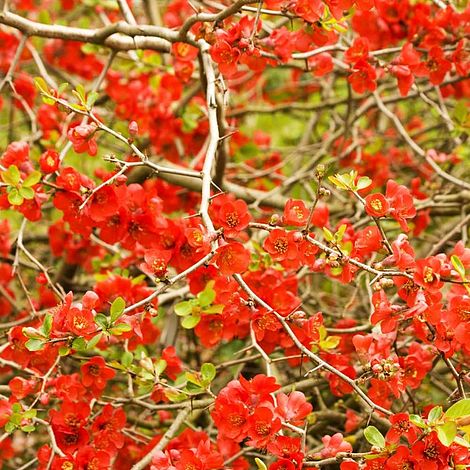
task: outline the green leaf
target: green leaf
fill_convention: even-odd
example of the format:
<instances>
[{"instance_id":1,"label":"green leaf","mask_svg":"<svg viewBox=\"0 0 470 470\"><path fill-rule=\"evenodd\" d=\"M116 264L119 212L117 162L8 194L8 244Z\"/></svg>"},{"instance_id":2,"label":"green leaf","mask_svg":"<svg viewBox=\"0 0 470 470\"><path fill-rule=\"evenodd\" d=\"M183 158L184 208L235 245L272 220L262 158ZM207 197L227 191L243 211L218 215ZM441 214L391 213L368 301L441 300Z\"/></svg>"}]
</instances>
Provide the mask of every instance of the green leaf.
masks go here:
<instances>
[{"instance_id":1,"label":"green leaf","mask_svg":"<svg viewBox=\"0 0 470 470\"><path fill-rule=\"evenodd\" d=\"M25 199L30 200L34 198L34 195L35 193L33 189L29 187L20 187L18 191L21 197Z\"/></svg>"},{"instance_id":2,"label":"green leaf","mask_svg":"<svg viewBox=\"0 0 470 470\"><path fill-rule=\"evenodd\" d=\"M38 90L42 92L48 93L49 92L47 84L45 80L41 77L35 77L34 80L35 85Z\"/></svg>"},{"instance_id":3,"label":"green leaf","mask_svg":"<svg viewBox=\"0 0 470 470\"><path fill-rule=\"evenodd\" d=\"M470 415L470 398L466 399L464 399L452 405L445 413L445 417L448 418L459 418L461 417Z\"/></svg>"},{"instance_id":4,"label":"green leaf","mask_svg":"<svg viewBox=\"0 0 470 470\"><path fill-rule=\"evenodd\" d=\"M256 457L255 460L255 462L257 466L257 470L267 470L267 466L265 465L263 461Z\"/></svg>"},{"instance_id":5,"label":"green leaf","mask_svg":"<svg viewBox=\"0 0 470 470\"><path fill-rule=\"evenodd\" d=\"M193 329L200 322L201 318L200 316L196 316L191 315L184 317L181 323L182 327L188 329Z\"/></svg>"},{"instance_id":6,"label":"green leaf","mask_svg":"<svg viewBox=\"0 0 470 470\"><path fill-rule=\"evenodd\" d=\"M24 327L22 330L23 335L31 339L38 339L42 340L46 339L46 335L41 331L33 327Z\"/></svg>"},{"instance_id":7,"label":"green leaf","mask_svg":"<svg viewBox=\"0 0 470 470\"><path fill-rule=\"evenodd\" d=\"M70 84L65 82L59 85L57 92L58 91L59 96L63 94L66 89L67 89L69 85Z\"/></svg>"},{"instance_id":8,"label":"green leaf","mask_svg":"<svg viewBox=\"0 0 470 470\"><path fill-rule=\"evenodd\" d=\"M125 368L129 368L133 361L133 357L134 358L132 353L128 351L126 351L122 354L121 359L121 363Z\"/></svg>"},{"instance_id":9,"label":"green leaf","mask_svg":"<svg viewBox=\"0 0 470 470\"><path fill-rule=\"evenodd\" d=\"M339 228L335 235L335 240L338 242L342 241L344 235L347 228L347 226L346 224L342 224Z\"/></svg>"},{"instance_id":10,"label":"green leaf","mask_svg":"<svg viewBox=\"0 0 470 470\"><path fill-rule=\"evenodd\" d=\"M108 318L104 315L100 313L95 316L95 323L102 328L102 330L106 331L108 328Z\"/></svg>"},{"instance_id":11,"label":"green leaf","mask_svg":"<svg viewBox=\"0 0 470 470\"><path fill-rule=\"evenodd\" d=\"M223 304L216 304L204 309L203 312L206 314L218 314L222 313L225 307Z\"/></svg>"},{"instance_id":12,"label":"green leaf","mask_svg":"<svg viewBox=\"0 0 470 470\"><path fill-rule=\"evenodd\" d=\"M43 324L42 327L42 331L46 337L49 337L52 327L53 319L53 315L50 313L48 313L44 318Z\"/></svg>"},{"instance_id":13,"label":"green leaf","mask_svg":"<svg viewBox=\"0 0 470 470\"><path fill-rule=\"evenodd\" d=\"M469 442L465 439L459 436L456 436L454 440L454 442L458 444L467 448L470 448L470 442Z\"/></svg>"},{"instance_id":14,"label":"green leaf","mask_svg":"<svg viewBox=\"0 0 470 470\"><path fill-rule=\"evenodd\" d=\"M341 175L338 175L338 174L334 176L329 176L328 178L334 185L340 189L347 190L349 190L349 186L345 184L342 180Z\"/></svg>"},{"instance_id":15,"label":"green leaf","mask_svg":"<svg viewBox=\"0 0 470 470\"><path fill-rule=\"evenodd\" d=\"M197 298L201 307L206 307L210 305L214 302L216 295L216 293L208 283L208 285L204 290L197 295Z\"/></svg>"},{"instance_id":16,"label":"green leaf","mask_svg":"<svg viewBox=\"0 0 470 470\"><path fill-rule=\"evenodd\" d=\"M119 336L126 332L128 332L132 330L131 326L125 323L120 323L113 326L113 327L109 329L110 334L114 335Z\"/></svg>"},{"instance_id":17,"label":"green leaf","mask_svg":"<svg viewBox=\"0 0 470 470\"><path fill-rule=\"evenodd\" d=\"M436 427L437 435L440 442L447 447L451 445L455 438L457 434L457 427L455 423L450 420L442 425Z\"/></svg>"},{"instance_id":18,"label":"green leaf","mask_svg":"<svg viewBox=\"0 0 470 470\"><path fill-rule=\"evenodd\" d=\"M374 426L369 426L365 428L364 432L364 436L366 439L370 444L379 448L384 448L385 446L385 439L378 429Z\"/></svg>"},{"instance_id":19,"label":"green leaf","mask_svg":"<svg viewBox=\"0 0 470 470\"><path fill-rule=\"evenodd\" d=\"M328 229L325 227L322 228L324 237L326 241L331 242L334 240L334 236L332 232Z\"/></svg>"},{"instance_id":20,"label":"green leaf","mask_svg":"<svg viewBox=\"0 0 470 470\"><path fill-rule=\"evenodd\" d=\"M55 98L46 96L42 96L42 102L48 105L54 105L56 101Z\"/></svg>"},{"instance_id":21,"label":"green leaf","mask_svg":"<svg viewBox=\"0 0 470 470\"><path fill-rule=\"evenodd\" d=\"M42 174L38 171L34 170L28 175L22 184L23 187L25 187L29 188L33 186L39 182L41 178Z\"/></svg>"},{"instance_id":22,"label":"green leaf","mask_svg":"<svg viewBox=\"0 0 470 470\"><path fill-rule=\"evenodd\" d=\"M326 340L320 341L319 345L322 350L326 350L333 349L337 347L341 340L342 339L338 336L329 336L325 339Z\"/></svg>"},{"instance_id":23,"label":"green leaf","mask_svg":"<svg viewBox=\"0 0 470 470\"><path fill-rule=\"evenodd\" d=\"M45 343L43 340L39 339L29 339L25 344L26 348L30 351L38 351L43 349L45 345Z\"/></svg>"},{"instance_id":24,"label":"green leaf","mask_svg":"<svg viewBox=\"0 0 470 470\"><path fill-rule=\"evenodd\" d=\"M357 190L361 190L366 188L370 186L372 182L372 181L369 177L365 176L364 176L360 178L359 179L357 183Z\"/></svg>"},{"instance_id":25,"label":"green leaf","mask_svg":"<svg viewBox=\"0 0 470 470\"><path fill-rule=\"evenodd\" d=\"M432 408L429 413L428 416L428 422L430 423L434 423L438 421L442 415L442 408L441 406L437 406L433 408Z\"/></svg>"},{"instance_id":26,"label":"green leaf","mask_svg":"<svg viewBox=\"0 0 470 470\"><path fill-rule=\"evenodd\" d=\"M427 426L426 422L423 419L423 418L418 415L414 414L410 414L409 418L412 423L417 426L423 429L425 429Z\"/></svg>"},{"instance_id":27,"label":"green leaf","mask_svg":"<svg viewBox=\"0 0 470 470\"><path fill-rule=\"evenodd\" d=\"M58 352L61 357L66 356L70 353L70 348L66 346L61 346L58 351Z\"/></svg>"},{"instance_id":28,"label":"green leaf","mask_svg":"<svg viewBox=\"0 0 470 470\"><path fill-rule=\"evenodd\" d=\"M26 419L31 419L37 416L37 410L35 409L29 409L23 413L23 418Z\"/></svg>"},{"instance_id":29,"label":"green leaf","mask_svg":"<svg viewBox=\"0 0 470 470\"><path fill-rule=\"evenodd\" d=\"M167 366L167 361L163 359L161 359L155 363L154 366L155 376L156 374L157 378L164 372Z\"/></svg>"},{"instance_id":30,"label":"green leaf","mask_svg":"<svg viewBox=\"0 0 470 470\"><path fill-rule=\"evenodd\" d=\"M121 297L117 297L113 302L111 306L110 311L111 323L113 323L122 315L126 305L125 300Z\"/></svg>"},{"instance_id":31,"label":"green leaf","mask_svg":"<svg viewBox=\"0 0 470 470\"><path fill-rule=\"evenodd\" d=\"M199 376L192 372L186 372L185 375L186 380L191 383L196 385L199 387L203 386L202 385L201 378L200 380Z\"/></svg>"},{"instance_id":32,"label":"green leaf","mask_svg":"<svg viewBox=\"0 0 470 470\"><path fill-rule=\"evenodd\" d=\"M22 204L24 200L24 199L16 188L12 188L10 192L8 194L8 201L11 205L18 206Z\"/></svg>"},{"instance_id":33,"label":"green leaf","mask_svg":"<svg viewBox=\"0 0 470 470\"><path fill-rule=\"evenodd\" d=\"M1 172L2 180L7 184L13 186L17 186L21 180L21 176L19 170L16 165L12 165L5 171Z\"/></svg>"},{"instance_id":34,"label":"green leaf","mask_svg":"<svg viewBox=\"0 0 470 470\"><path fill-rule=\"evenodd\" d=\"M88 350L94 348L102 338L102 334L101 332L97 334L91 339L87 342L87 348Z\"/></svg>"},{"instance_id":35,"label":"green leaf","mask_svg":"<svg viewBox=\"0 0 470 470\"><path fill-rule=\"evenodd\" d=\"M453 255L452 254L451 259L452 264L459 275L462 279L465 279L465 273L466 271L464 266L460 259L457 255Z\"/></svg>"},{"instance_id":36,"label":"green leaf","mask_svg":"<svg viewBox=\"0 0 470 470\"><path fill-rule=\"evenodd\" d=\"M203 363L201 367L201 374L203 381L207 383L211 383L215 377L216 375L216 367L211 363Z\"/></svg>"},{"instance_id":37,"label":"green leaf","mask_svg":"<svg viewBox=\"0 0 470 470\"><path fill-rule=\"evenodd\" d=\"M16 427L15 423L9 422L5 424L5 430L7 433L11 433L15 431Z\"/></svg>"},{"instance_id":38,"label":"green leaf","mask_svg":"<svg viewBox=\"0 0 470 470\"><path fill-rule=\"evenodd\" d=\"M82 337L79 337L75 338L72 344L72 349L74 349L78 351L82 351L86 350L87 346L87 344L84 338Z\"/></svg>"},{"instance_id":39,"label":"green leaf","mask_svg":"<svg viewBox=\"0 0 470 470\"><path fill-rule=\"evenodd\" d=\"M85 102L86 93L84 88L82 84L77 84L76 89L73 91L76 91L76 96L78 96L79 100L83 105Z\"/></svg>"},{"instance_id":40,"label":"green leaf","mask_svg":"<svg viewBox=\"0 0 470 470\"><path fill-rule=\"evenodd\" d=\"M22 426L21 429L23 432L27 432L27 433L35 431L35 429L36 429L34 425L24 425L26 426Z\"/></svg>"},{"instance_id":41,"label":"green leaf","mask_svg":"<svg viewBox=\"0 0 470 470\"><path fill-rule=\"evenodd\" d=\"M166 390L165 393L166 396L171 402L176 403L184 401L188 399L188 395L186 393L177 391L175 390Z\"/></svg>"},{"instance_id":42,"label":"green leaf","mask_svg":"<svg viewBox=\"0 0 470 470\"><path fill-rule=\"evenodd\" d=\"M89 93L87 97L86 104L88 108L92 108L94 104L99 96L99 93L97 92L93 91Z\"/></svg>"},{"instance_id":43,"label":"green leaf","mask_svg":"<svg viewBox=\"0 0 470 470\"><path fill-rule=\"evenodd\" d=\"M179 316L185 316L189 315L192 311L193 307L193 304L189 301L184 301L175 305L174 308L175 313Z\"/></svg>"},{"instance_id":44,"label":"green leaf","mask_svg":"<svg viewBox=\"0 0 470 470\"><path fill-rule=\"evenodd\" d=\"M23 409L20 403L15 403L12 405L12 409L13 413L22 413Z\"/></svg>"}]
</instances>

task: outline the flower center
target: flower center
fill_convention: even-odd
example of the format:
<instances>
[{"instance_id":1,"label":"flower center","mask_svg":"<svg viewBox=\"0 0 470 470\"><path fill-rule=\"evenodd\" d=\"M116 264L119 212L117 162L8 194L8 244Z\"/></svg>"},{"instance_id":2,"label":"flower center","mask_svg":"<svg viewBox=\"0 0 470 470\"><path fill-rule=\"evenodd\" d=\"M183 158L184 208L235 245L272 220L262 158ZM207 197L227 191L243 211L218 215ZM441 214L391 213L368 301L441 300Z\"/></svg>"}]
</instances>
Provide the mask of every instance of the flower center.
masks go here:
<instances>
[{"instance_id":1,"label":"flower center","mask_svg":"<svg viewBox=\"0 0 470 470\"><path fill-rule=\"evenodd\" d=\"M278 253L282 254L286 253L288 248L288 243L286 239L284 238L279 238L275 241L274 246L275 249Z\"/></svg>"},{"instance_id":2,"label":"flower center","mask_svg":"<svg viewBox=\"0 0 470 470\"><path fill-rule=\"evenodd\" d=\"M270 426L266 423L262 422L264 423L257 423L255 427L256 432L258 435L265 436L269 435L270 431Z\"/></svg>"},{"instance_id":3,"label":"flower center","mask_svg":"<svg viewBox=\"0 0 470 470\"><path fill-rule=\"evenodd\" d=\"M237 213L235 212L231 212L226 215L226 222L228 226L232 227L232 228L237 226L239 223L239 217Z\"/></svg>"}]
</instances>

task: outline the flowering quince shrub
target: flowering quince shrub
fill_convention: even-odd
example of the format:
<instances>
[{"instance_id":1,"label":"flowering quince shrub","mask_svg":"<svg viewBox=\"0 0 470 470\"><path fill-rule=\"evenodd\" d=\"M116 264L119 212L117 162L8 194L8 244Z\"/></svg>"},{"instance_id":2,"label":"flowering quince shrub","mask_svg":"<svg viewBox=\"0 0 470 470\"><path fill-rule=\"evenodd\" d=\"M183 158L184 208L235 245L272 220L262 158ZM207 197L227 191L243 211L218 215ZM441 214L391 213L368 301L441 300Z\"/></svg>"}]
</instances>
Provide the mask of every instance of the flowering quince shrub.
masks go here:
<instances>
[{"instance_id":1,"label":"flowering quince shrub","mask_svg":"<svg viewBox=\"0 0 470 470\"><path fill-rule=\"evenodd\" d=\"M0 465L1 469L80 470L297 470L306 469L463 470L470 467L470 156L470 6L466 0L104 0L0 0Z\"/></svg>"}]
</instances>

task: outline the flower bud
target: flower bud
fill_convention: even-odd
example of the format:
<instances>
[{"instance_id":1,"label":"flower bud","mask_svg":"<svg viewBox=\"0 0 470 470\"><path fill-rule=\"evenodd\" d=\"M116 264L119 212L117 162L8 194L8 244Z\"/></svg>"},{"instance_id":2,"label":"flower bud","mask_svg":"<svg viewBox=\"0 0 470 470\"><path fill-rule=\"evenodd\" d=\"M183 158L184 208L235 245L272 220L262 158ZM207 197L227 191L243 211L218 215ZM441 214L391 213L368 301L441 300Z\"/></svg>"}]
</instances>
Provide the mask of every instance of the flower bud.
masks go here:
<instances>
[{"instance_id":1,"label":"flower bud","mask_svg":"<svg viewBox=\"0 0 470 470\"><path fill-rule=\"evenodd\" d=\"M130 135L133 136L137 136L137 135L139 131L138 125L136 121L131 121L128 126L128 130Z\"/></svg>"}]
</instances>

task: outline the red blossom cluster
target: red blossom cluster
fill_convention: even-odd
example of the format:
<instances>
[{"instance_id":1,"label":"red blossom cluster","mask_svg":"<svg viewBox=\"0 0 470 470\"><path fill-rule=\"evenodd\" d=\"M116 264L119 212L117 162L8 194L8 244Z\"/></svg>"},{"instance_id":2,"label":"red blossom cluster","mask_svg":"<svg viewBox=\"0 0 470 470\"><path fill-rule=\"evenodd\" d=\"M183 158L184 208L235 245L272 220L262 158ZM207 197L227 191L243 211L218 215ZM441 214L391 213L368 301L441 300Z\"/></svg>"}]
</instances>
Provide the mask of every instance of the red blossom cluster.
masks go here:
<instances>
[{"instance_id":1,"label":"red blossom cluster","mask_svg":"<svg viewBox=\"0 0 470 470\"><path fill-rule=\"evenodd\" d=\"M0 7L0 114L3 124L0 146L0 467L50 470L300 470L310 467L347 470L462 470L470 465L470 284L468 138L470 134L470 4L455 0L249 0L132 2L10 0Z\"/></svg>"}]
</instances>

